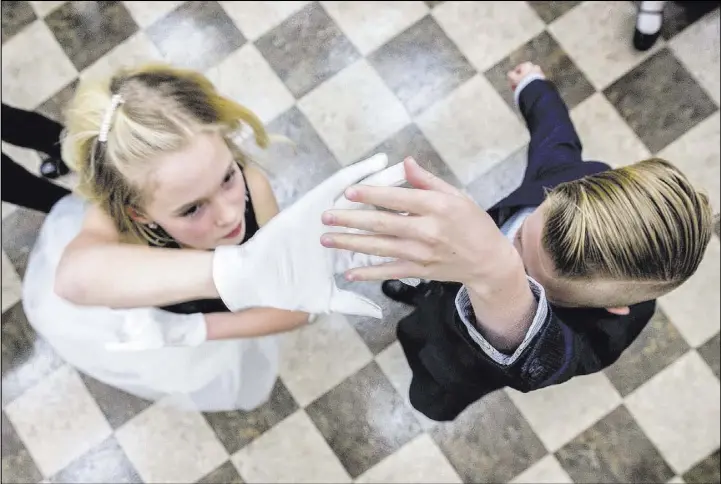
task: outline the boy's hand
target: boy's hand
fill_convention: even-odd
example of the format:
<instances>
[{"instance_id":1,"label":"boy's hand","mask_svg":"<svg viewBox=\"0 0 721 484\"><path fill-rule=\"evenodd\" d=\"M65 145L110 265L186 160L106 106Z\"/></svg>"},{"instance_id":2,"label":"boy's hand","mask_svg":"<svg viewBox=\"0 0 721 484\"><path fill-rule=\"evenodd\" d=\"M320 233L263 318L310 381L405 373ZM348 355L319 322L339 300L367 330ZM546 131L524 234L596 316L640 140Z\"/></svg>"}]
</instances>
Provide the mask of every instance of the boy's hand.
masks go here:
<instances>
[{"instance_id":1,"label":"boy's hand","mask_svg":"<svg viewBox=\"0 0 721 484\"><path fill-rule=\"evenodd\" d=\"M537 74L541 76L545 79L545 75L542 70L541 67L531 62L526 61L520 64L510 71L507 74L512 90L516 91L515 90L518 85L527 75L532 74Z\"/></svg>"}]
</instances>

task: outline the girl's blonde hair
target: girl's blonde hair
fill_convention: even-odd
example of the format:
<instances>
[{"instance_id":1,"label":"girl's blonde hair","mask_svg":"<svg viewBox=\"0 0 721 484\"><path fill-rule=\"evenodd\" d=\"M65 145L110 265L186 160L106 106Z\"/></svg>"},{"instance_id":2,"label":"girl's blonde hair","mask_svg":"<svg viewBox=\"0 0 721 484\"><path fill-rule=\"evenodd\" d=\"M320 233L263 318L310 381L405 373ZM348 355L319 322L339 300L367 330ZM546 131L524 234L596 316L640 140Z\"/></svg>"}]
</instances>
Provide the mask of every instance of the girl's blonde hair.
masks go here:
<instances>
[{"instance_id":1,"label":"girl's blonde hair","mask_svg":"<svg viewBox=\"0 0 721 484\"><path fill-rule=\"evenodd\" d=\"M129 214L131 208L140 211L148 191L145 185L150 161L158 156L183 149L195 135L201 132L219 132L242 165L247 159L231 139L248 125L254 133L257 145L264 148L269 144L269 138L260 120L250 110L218 93L212 83L200 73L159 64L153 64L120 71L108 80L81 83L65 114L66 131L62 144L62 157L79 175L78 192L107 212L114 221L120 233L132 241L163 244L171 241L162 233L136 221Z\"/></svg>"},{"instance_id":2,"label":"girl's blonde hair","mask_svg":"<svg viewBox=\"0 0 721 484\"><path fill-rule=\"evenodd\" d=\"M707 196L695 189L684 175L673 164L658 158L653 158L624 167L600 173L557 186L547 195L542 243L554 263L558 276L576 281L598 279L643 283L629 288L638 287L639 296L657 297L680 285L696 271L703 257L713 229L713 215ZM640 299L631 295L629 299Z\"/></svg>"}]
</instances>

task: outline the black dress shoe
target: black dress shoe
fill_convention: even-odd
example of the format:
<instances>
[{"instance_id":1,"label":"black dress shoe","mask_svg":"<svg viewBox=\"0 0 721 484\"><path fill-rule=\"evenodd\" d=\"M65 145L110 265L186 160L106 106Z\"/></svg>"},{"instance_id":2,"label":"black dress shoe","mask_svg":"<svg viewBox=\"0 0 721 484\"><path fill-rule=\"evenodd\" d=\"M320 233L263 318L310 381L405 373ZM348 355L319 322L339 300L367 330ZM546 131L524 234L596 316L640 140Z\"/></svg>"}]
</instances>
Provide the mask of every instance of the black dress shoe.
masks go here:
<instances>
[{"instance_id":1,"label":"black dress shoe","mask_svg":"<svg viewBox=\"0 0 721 484\"><path fill-rule=\"evenodd\" d=\"M633 39L633 47L639 51L646 51L650 49L656 42L661 34L660 30L654 34L645 34L641 32L637 29L635 29Z\"/></svg>"},{"instance_id":2,"label":"black dress shoe","mask_svg":"<svg viewBox=\"0 0 721 484\"><path fill-rule=\"evenodd\" d=\"M381 287L382 291L386 296L395 301L410 305L417 305L417 298L422 292L422 287L427 283L422 283L415 287L405 284L399 280L387 280L383 282Z\"/></svg>"},{"instance_id":3,"label":"black dress shoe","mask_svg":"<svg viewBox=\"0 0 721 484\"><path fill-rule=\"evenodd\" d=\"M70 169L62 160L54 158L47 158L41 163L40 168L40 174L44 177L48 179L56 179L69 173Z\"/></svg>"}]
</instances>

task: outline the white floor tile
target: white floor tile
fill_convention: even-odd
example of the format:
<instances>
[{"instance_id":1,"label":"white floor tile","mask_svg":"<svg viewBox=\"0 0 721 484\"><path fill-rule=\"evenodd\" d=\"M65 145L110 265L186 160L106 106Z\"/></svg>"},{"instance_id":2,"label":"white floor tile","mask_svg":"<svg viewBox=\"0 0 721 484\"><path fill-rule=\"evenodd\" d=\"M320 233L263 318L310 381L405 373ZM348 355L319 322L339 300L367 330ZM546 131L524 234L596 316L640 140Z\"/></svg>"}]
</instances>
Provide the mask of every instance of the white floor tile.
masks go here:
<instances>
[{"instance_id":1,"label":"white floor tile","mask_svg":"<svg viewBox=\"0 0 721 484\"><path fill-rule=\"evenodd\" d=\"M112 431L106 419L92 397L88 392L76 371L68 366L63 366L48 376L35 386L6 406L5 412L43 475L47 477L52 475L108 437Z\"/></svg>"},{"instance_id":2,"label":"white floor tile","mask_svg":"<svg viewBox=\"0 0 721 484\"><path fill-rule=\"evenodd\" d=\"M236 24L243 34L249 40L255 40L275 27L309 3L309 1L219 1L229 16Z\"/></svg>"},{"instance_id":3,"label":"white floor tile","mask_svg":"<svg viewBox=\"0 0 721 484\"><path fill-rule=\"evenodd\" d=\"M708 366L695 351L690 351L650 380L626 398L626 405L642 429L663 455L665 459L678 475L683 474L699 461L718 448L720 443L719 431L721 404L721 395L719 381Z\"/></svg>"},{"instance_id":4,"label":"white floor tile","mask_svg":"<svg viewBox=\"0 0 721 484\"><path fill-rule=\"evenodd\" d=\"M427 14L429 8L421 1L324 1L321 3L326 11L335 21L349 39L363 55L370 53L407 28Z\"/></svg>"},{"instance_id":5,"label":"white floor tile","mask_svg":"<svg viewBox=\"0 0 721 484\"><path fill-rule=\"evenodd\" d=\"M172 397L150 407L116 430L116 438L129 459L145 482L185 483L196 481L216 468L228 459L228 454L212 429L200 413L182 408L173 404Z\"/></svg>"},{"instance_id":6,"label":"white floor tile","mask_svg":"<svg viewBox=\"0 0 721 484\"><path fill-rule=\"evenodd\" d=\"M283 335L280 370L280 375L283 381L296 400L301 406L305 406L321 396L342 381L363 367L372 360L372 354L358 334L343 315L333 314L318 318L313 324Z\"/></svg>"},{"instance_id":7,"label":"white floor tile","mask_svg":"<svg viewBox=\"0 0 721 484\"><path fill-rule=\"evenodd\" d=\"M509 388L505 390L548 450L554 452L616 408L623 401L617 390L603 373L596 373L590 375L575 377L567 382L527 393L522 393Z\"/></svg>"},{"instance_id":8,"label":"white floor tile","mask_svg":"<svg viewBox=\"0 0 721 484\"><path fill-rule=\"evenodd\" d=\"M311 420L304 411L299 410L234 455L232 461L245 481L249 483L278 483L285 482L308 483L346 483L352 480L342 465Z\"/></svg>"},{"instance_id":9,"label":"white floor tile","mask_svg":"<svg viewBox=\"0 0 721 484\"><path fill-rule=\"evenodd\" d=\"M553 455L549 454L512 480L510 484L539 484L543 483L554 484L572 484L573 481L558 461Z\"/></svg>"},{"instance_id":10,"label":"white floor tile","mask_svg":"<svg viewBox=\"0 0 721 484\"><path fill-rule=\"evenodd\" d=\"M376 72L364 59L353 64L326 82L322 84L299 101L298 106L342 165L347 165L353 162L408 124L410 119L405 109Z\"/></svg>"},{"instance_id":11,"label":"white floor tile","mask_svg":"<svg viewBox=\"0 0 721 484\"><path fill-rule=\"evenodd\" d=\"M495 165L505 159L528 141L529 136L525 127L487 80L478 74L444 99L431 106L416 119L417 123L423 133L464 186L477 179Z\"/></svg>"}]
</instances>

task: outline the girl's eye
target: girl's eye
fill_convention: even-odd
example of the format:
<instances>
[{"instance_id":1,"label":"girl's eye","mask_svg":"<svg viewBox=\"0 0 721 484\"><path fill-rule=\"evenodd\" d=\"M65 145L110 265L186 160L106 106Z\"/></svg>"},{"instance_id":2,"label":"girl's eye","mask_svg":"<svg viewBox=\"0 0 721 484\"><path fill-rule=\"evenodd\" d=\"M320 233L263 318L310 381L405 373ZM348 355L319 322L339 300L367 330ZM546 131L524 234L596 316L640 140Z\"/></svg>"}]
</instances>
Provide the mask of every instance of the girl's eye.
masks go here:
<instances>
[{"instance_id":1,"label":"girl's eye","mask_svg":"<svg viewBox=\"0 0 721 484\"><path fill-rule=\"evenodd\" d=\"M223 181L224 186L225 185L228 185L232 183L234 180L236 175L236 171L234 170L233 170L227 174Z\"/></svg>"},{"instance_id":2,"label":"girl's eye","mask_svg":"<svg viewBox=\"0 0 721 484\"><path fill-rule=\"evenodd\" d=\"M196 216L200 213L201 209L201 205L193 205L193 206L189 208L184 212L180 215L183 217L192 217Z\"/></svg>"}]
</instances>

